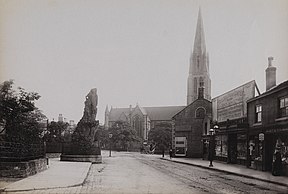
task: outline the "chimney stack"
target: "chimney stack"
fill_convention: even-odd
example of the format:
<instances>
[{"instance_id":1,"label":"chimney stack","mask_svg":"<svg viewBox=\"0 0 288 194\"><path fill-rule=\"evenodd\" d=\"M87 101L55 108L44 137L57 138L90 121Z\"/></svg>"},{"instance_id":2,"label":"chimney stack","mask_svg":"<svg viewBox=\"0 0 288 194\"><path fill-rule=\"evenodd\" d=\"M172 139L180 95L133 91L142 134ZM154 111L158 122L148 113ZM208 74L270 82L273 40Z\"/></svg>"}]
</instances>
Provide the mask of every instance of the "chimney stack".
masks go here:
<instances>
[{"instance_id":1,"label":"chimney stack","mask_svg":"<svg viewBox=\"0 0 288 194\"><path fill-rule=\"evenodd\" d=\"M267 91L273 87L276 86L276 67L273 67L272 64L273 57L268 57L268 66L266 70L266 91Z\"/></svg>"},{"instance_id":2,"label":"chimney stack","mask_svg":"<svg viewBox=\"0 0 288 194\"><path fill-rule=\"evenodd\" d=\"M59 114L58 118L58 122L63 122L64 120L63 119L63 115L61 114Z\"/></svg>"}]
</instances>

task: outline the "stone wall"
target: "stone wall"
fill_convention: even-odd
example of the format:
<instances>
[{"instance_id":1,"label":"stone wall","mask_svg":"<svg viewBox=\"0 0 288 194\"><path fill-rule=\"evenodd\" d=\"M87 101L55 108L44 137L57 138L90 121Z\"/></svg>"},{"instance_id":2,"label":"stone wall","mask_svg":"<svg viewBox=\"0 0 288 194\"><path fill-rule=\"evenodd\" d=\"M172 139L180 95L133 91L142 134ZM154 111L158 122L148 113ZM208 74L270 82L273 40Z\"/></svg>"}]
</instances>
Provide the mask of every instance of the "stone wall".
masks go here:
<instances>
[{"instance_id":1,"label":"stone wall","mask_svg":"<svg viewBox=\"0 0 288 194\"><path fill-rule=\"evenodd\" d=\"M45 158L39 158L41 159L37 159L24 162L0 162L0 177L17 178L24 178L35 174L47 169L47 159Z\"/></svg>"},{"instance_id":2,"label":"stone wall","mask_svg":"<svg viewBox=\"0 0 288 194\"><path fill-rule=\"evenodd\" d=\"M44 143L34 144L28 144L12 142L4 141L0 141L0 161L3 162L14 162L27 161L45 157L45 148Z\"/></svg>"}]
</instances>

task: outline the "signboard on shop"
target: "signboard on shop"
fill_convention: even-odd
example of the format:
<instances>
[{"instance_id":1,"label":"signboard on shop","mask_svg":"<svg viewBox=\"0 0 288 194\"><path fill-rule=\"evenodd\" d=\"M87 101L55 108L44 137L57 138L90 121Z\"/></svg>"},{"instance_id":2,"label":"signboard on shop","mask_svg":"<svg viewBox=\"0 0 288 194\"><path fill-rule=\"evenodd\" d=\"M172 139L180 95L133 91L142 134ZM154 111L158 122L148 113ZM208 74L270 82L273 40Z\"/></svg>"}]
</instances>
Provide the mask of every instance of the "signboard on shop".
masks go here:
<instances>
[{"instance_id":1,"label":"signboard on shop","mask_svg":"<svg viewBox=\"0 0 288 194\"><path fill-rule=\"evenodd\" d=\"M259 136L259 141L264 141L264 133L260 133Z\"/></svg>"}]
</instances>

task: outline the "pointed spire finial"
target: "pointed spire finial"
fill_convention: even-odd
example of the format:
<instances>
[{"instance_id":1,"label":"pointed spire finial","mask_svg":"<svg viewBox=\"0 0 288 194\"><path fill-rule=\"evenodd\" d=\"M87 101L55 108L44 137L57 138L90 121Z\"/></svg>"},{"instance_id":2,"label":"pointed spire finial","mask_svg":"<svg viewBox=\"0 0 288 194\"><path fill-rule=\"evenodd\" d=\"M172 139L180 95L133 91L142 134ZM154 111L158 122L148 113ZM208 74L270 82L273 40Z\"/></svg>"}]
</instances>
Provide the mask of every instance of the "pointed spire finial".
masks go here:
<instances>
[{"instance_id":1,"label":"pointed spire finial","mask_svg":"<svg viewBox=\"0 0 288 194\"><path fill-rule=\"evenodd\" d=\"M203 23L202 15L201 11L201 7L199 7L197 23L196 30L195 38L194 43L194 52L199 52L201 53L206 51L205 39Z\"/></svg>"}]
</instances>

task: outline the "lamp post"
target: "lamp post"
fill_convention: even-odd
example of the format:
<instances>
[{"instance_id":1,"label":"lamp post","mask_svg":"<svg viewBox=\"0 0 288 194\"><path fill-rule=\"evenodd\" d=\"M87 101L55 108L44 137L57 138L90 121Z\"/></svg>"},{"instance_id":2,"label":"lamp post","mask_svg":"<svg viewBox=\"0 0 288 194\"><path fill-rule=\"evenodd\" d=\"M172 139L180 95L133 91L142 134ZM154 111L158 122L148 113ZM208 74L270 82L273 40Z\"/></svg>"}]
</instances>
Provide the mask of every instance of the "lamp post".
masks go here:
<instances>
[{"instance_id":1,"label":"lamp post","mask_svg":"<svg viewBox=\"0 0 288 194\"><path fill-rule=\"evenodd\" d=\"M109 133L109 140L110 144L109 157L111 157L111 146L112 142L111 144L111 139L113 135L112 133Z\"/></svg>"},{"instance_id":2,"label":"lamp post","mask_svg":"<svg viewBox=\"0 0 288 194\"><path fill-rule=\"evenodd\" d=\"M214 139L216 131L219 128L216 124L213 129L212 127L209 131L210 138L209 141L209 160L210 162L209 167L213 167L213 163L212 163L214 158L215 148L215 139Z\"/></svg>"}]
</instances>

